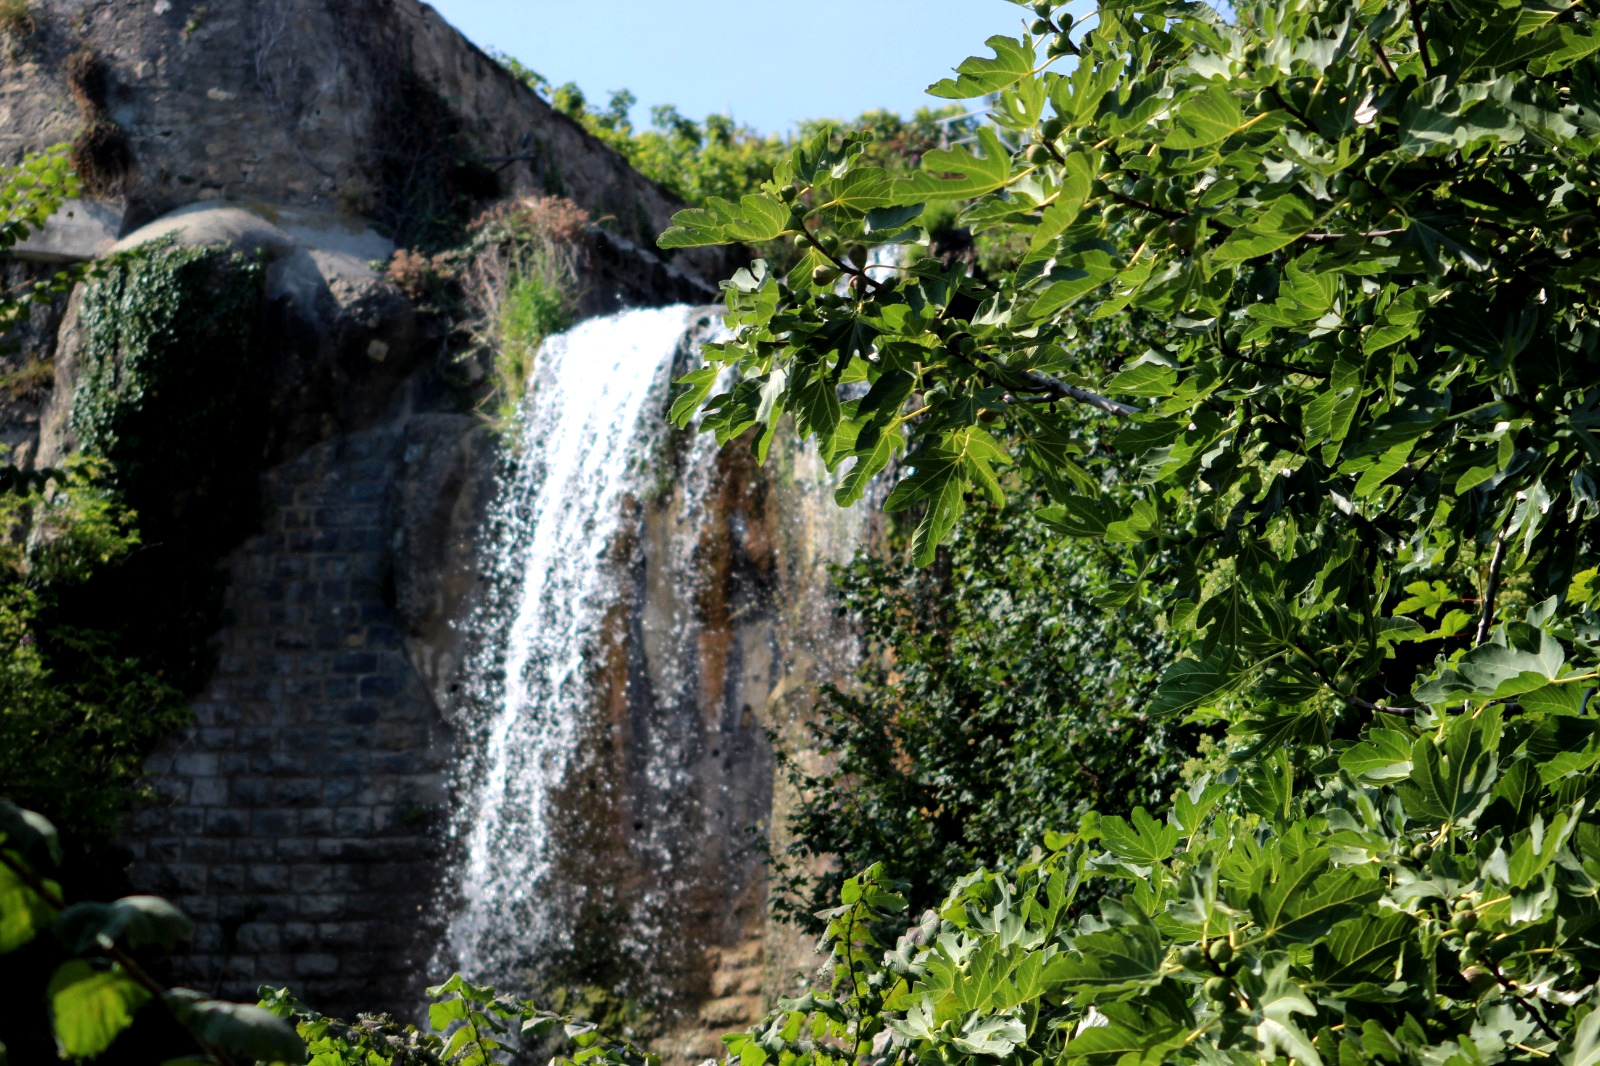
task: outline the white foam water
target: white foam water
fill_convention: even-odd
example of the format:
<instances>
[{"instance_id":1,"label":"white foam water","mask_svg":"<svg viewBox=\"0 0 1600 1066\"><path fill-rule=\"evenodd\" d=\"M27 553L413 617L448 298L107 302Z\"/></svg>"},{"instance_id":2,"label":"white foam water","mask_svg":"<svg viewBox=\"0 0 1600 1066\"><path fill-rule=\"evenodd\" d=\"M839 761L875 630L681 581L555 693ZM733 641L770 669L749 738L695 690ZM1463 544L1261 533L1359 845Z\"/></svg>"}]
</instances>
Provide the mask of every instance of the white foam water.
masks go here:
<instances>
[{"instance_id":1,"label":"white foam water","mask_svg":"<svg viewBox=\"0 0 1600 1066\"><path fill-rule=\"evenodd\" d=\"M606 560L624 520L624 499L647 485L650 463L667 428L662 417L675 355L693 310L680 307L629 311L587 322L546 342L538 356L521 436L521 460L499 503L490 577L500 588L503 637L494 651L498 666L479 682L489 688L478 750L466 754L459 779L466 798L457 823L461 841L456 903L441 948L452 964L474 979L519 984L528 958L563 939L560 916L552 913L547 883L554 859L552 795L572 769L590 700L584 659L614 598L617 576Z\"/></svg>"}]
</instances>

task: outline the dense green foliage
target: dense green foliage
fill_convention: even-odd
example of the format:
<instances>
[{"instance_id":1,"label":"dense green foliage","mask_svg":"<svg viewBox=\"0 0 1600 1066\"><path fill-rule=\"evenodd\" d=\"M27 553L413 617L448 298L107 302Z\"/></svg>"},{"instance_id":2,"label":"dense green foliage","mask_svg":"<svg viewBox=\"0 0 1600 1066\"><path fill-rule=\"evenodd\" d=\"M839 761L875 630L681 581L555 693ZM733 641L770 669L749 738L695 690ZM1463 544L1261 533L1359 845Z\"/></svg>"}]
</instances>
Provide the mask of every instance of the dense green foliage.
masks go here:
<instances>
[{"instance_id":1,"label":"dense green foliage","mask_svg":"<svg viewBox=\"0 0 1600 1066\"><path fill-rule=\"evenodd\" d=\"M1137 804L1161 804L1196 745L1194 732L1140 715L1167 654L1149 603L1103 609L1097 601L1108 593L1106 568L1097 550L1073 544L1062 546L1022 509L966 515L936 566L925 569L865 552L837 576L843 607L865 640L863 664L853 686L827 689L803 747L827 757L823 769L807 772L811 759L789 761L789 775L800 797L784 834L793 843L772 857L784 879L778 912L822 932L817 913L834 906L846 876L886 857L914 911L935 905L957 879L979 866L1009 867L1051 829L1075 825L1090 809L1126 814ZM816 873L821 857L833 861Z\"/></svg>"},{"instance_id":2,"label":"dense green foliage","mask_svg":"<svg viewBox=\"0 0 1600 1066\"><path fill-rule=\"evenodd\" d=\"M155 520L151 503L171 510L172 489L181 485L184 494L212 496L237 479L240 448L217 448L230 426L244 431L261 420L248 400L258 385L254 344L265 266L237 252L211 247L185 247L169 242L152 242L114 258L85 288L80 313L86 339L79 382L72 400L70 425L84 451L110 459L135 505Z\"/></svg>"},{"instance_id":3,"label":"dense green foliage","mask_svg":"<svg viewBox=\"0 0 1600 1066\"><path fill-rule=\"evenodd\" d=\"M594 109L574 83L553 87L548 80L509 55L497 54L496 58L505 68L559 111L579 122L586 130L621 154L635 170L670 190L686 203L698 203L711 196L739 196L768 178L785 149L780 139L765 137L723 115L711 115L703 123L687 118L670 105L652 109L652 129L635 130L629 112L638 99L626 90L613 93L606 109Z\"/></svg>"},{"instance_id":4,"label":"dense green foliage","mask_svg":"<svg viewBox=\"0 0 1600 1066\"><path fill-rule=\"evenodd\" d=\"M84 287L79 312L85 340L69 423L84 452L110 461L119 498L137 514L142 547L60 599L63 618L106 631L114 654L139 660L144 671L187 693L198 688L210 673L208 639L218 622L224 580L217 565L225 551L255 527L259 511L256 477L262 466L266 398L257 339L264 264L226 249L185 247L156 241L97 265L96 275Z\"/></svg>"},{"instance_id":5,"label":"dense green foliage","mask_svg":"<svg viewBox=\"0 0 1600 1066\"><path fill-rule=\"evenodd\" d=\"M179 692L137 659L120 652L110 634L85 620L64 616L60 604L106 568L123 561L139 542L132 518L92 463L79 462L41 487L0 494L0 634L7 651L0 668L0 779L12 797L30 807L54 812L54 818L86 843L111 838L142 775L142 761L152 745L188 720Z\"/></svg>"},{"instance_id":6,"label":"dense green foliage","mask_svg":"<svg viewBox=\"0 0 1600 1066\"><path fill-rule=\"evenodd\" d=\"M164 899L134 895L111 902L67 903L54 877L63 857L55 827L42 816L0 798L0 963L6 970L9 1009L0 1013L0 1061L43 1062L54 1053L62 1059L114 1063L180 1062L218 1066L305 1061L305 1045L291 1026L265 1008L216 1000L192 989L169 989L150 975L149 964L193 931L189 919Z\"/></svg>"},{"instance_id":7,"label":"dense green foliage","mask_svg":"<svg viewBox=\"0 0 1600 1066\"><path fill-rule=\"evenodd\" d=\"M794 239L807 257L782 277L758 264L726 284L733 340L707 348L713 365L686 378L679 419L708 404L705 425L725 441L749 432L763 453L778 414L789 411L834 464L851 463L840 502L905 452L889 509L917 514L916 557L930 562L974 493L1000 503L1004 462L1052 501L1040 516L1055 530L1117 553L1127 594L1159 597L1175 652L1146 713L1228 723L1237 769L1178 793L1165 816L1090 817L1015 877L972 876L897 949L882 956L858 935L900 904L877 874L848 886L832 927L839 981L732 1044L743 1062L962 1060L1442 1062L1599 1058L1600 719L1588 708L1600 661L1592 520L1600 513L1596 296L1600 36L1575 4L1271 0L1239 6L1232 24L1204 5L1111 0L1075 24L1046 0L1033 6L1049 59L1038 64L1035 37L996 38L933 93L994 98L977 145L926 154L917 173L898 178L864 160L859 137L818 137L800 146L761 192L682 213L662 245ZM1007 269L975 274L929 255L917 221L931 203L962 201L967 224L1006 235L1020 251ZM1108 375L1079 341L1086 323L1132 313L1167 325ZM911 244L911 259L894 273L865 270L871 245ZM1085 876L1112 889L1095 909L1072 904ZM741 371L731 392L711 398L722 364ZM1087 428L1065 405L1103 413Z\"/></svg>"},{"instance_id":8,"label":"dense green foliage","mask_svg":"<svg viewBox=\"0 0 1600 1066\"><path fill-rule=\"evenodd\" d=\"M15 165L0 167L0 254L12 248L40 226L66 199L79 194L80 184L68 165L68 145L58 145L50 149L25 157ZM0 339L26 317L34 304L51 301L69 289L79 272L67 270L17 290L0 292Z\"/></svg>"},{"instance_id":9,"label":"dense green foliage","mask_svg":"<svg viewBox=\"0 0 1600 1066\"><path fill-rule=\"evenodd\" d=\"M714 114L698 122L669 104L651 108L651 129L636 129L629 114L638 99L626 89L612 93L604 109L594 107L574 83L552 86L550 81L509 55L497 53L495 57L507 70L551 104L623 156L635 170L668 189L686 203L700 205L712 197L737 198L756 189L791 150L789 142L737 124L731 116ZM885 110L869 111L843 124L848 128L873 131L870 152L876 164L901 169L914 164L924 153L974 133L977 121L961 107L921 108L909 119ZM800 137L806 138L835 123L817 120L800 123Z\"/></svg>"},{"instance_id":10,"label":"dense green foliage","mask_svg":"<svg viewBox=\"0 0 1600 1066\"><path fill-rule=\"evenodd\" d=\"M165 669L193 654L186 648L156 647L155 657L142 651L156 643L125 640L161 613L148 605L103 598L116 575L150 550L150 533L160 538L165 531L140 523L104 460L80 459L62 470L21 473L7 466L0 501L0 626L8 652L0 676L0 778L11 797L44 811L69 830L77 846L73 860L111 839L137 786L143 755L185 719L180 690L186 675ZM36 228L76 187L60 149L10 167L0 177L0 247L10 246ZM85 272L67 271L29 289L0 296L0 328L18 322L32 302L53 298Z\"/></svg>"},{"instance_id":11,"label":"dense green foliage","mask_svg":"<svg viewBox=\"0 0 1600 1066\"><path fill-rule=\"evenodd\" d=\"M546 1010L535 1004L499 995L494 988L472 984L457 974L441 985L427 989L429 1033L386 1016L364 1016L354 1026L318 1013L282 989L261 988L262 1006L293 1023L310 1050L309 1066L384 1066L403 1063L418 1066L489 1066L516 1061L547 1061L557 1066L659 1066L659 1057L639 1049L630 1040L606 1035L590 1021Z\"/></svg>"}]
</instances>

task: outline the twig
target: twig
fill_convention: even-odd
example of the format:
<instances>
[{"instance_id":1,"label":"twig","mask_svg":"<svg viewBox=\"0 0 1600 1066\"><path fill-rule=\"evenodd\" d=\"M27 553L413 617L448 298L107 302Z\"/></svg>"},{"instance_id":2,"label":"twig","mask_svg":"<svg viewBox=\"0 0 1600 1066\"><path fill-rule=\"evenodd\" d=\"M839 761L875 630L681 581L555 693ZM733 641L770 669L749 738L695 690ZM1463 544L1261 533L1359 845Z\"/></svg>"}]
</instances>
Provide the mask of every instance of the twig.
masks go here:
<instances>
[{"instance_id":1,"label":"twig","mask_svg":"<svg viewBox=\"0 0 1600 1066\"><path fill-rule=\"evenodd\" d=\"M1549 1038L1557 1044L1561 1043L1562 1037L1550 1024L1539 1009L1519 994L1515 984L1501 972L1498 966L1480 951L1477 960L1485 965L1501 985L1511 999L1523 1007L1532 1017Z\"/></svg>"},{"instance_id":2,"label":"twig","mask_svg":"<svg viewBox=\"0 0 1600 1066\"><path fill-rule=\"evenodd\" d=\"M882 289L882 283L870 276L864 268L859 268L841 259L825 247L812 233L802 220L796 218L795 223L799 232L807 242L829 260L844 274L864 279L865 284L876 290Z\"/></svg>"},{"instance_id":3,"label":"twig","mask_svg":"<svg viewBox=\"0 0 1600 1066\"><path fill-rule=\"evenodd\" d=\"M1397 82L1398 79L1381 43L1375 39L1371 39L1372 46L1382 68L1391 82Z\"/></svg>"},{"instance_id":4,"label":"twig","mask_svg":"<svg viewBox=\"0 0 1600 1066\"><path fill-rule=\"evenodd\" d=\"M1492 557L1483 600L1483 607L1475 637L1475 646L1480 646L1486 643L1489 637L1495 610L1495 604L1506 548L1506 540L1504 530L1497 536L1494 553Z\"/></svg>"},{"instance_id":5,"label":"twig","mask_svg":"<svg viewBox=\"0 0 1600 1066\"><path fill-rule=\"evenodd\" d=\"M1367 239L1394 236L1406 233L1407 228L1399 228L1376 230L1357 233L1346 233L1314 232L1304 234L1298 239L1321 242L1328 242L1337 241L1352 237Z\"/></svg>"},{"instance_id":6,"label":"twig","mask_svg":"<svg viewBox=\"0 0 1600 1066\"><path fill-rule=\"evenodd\" d=\"M1418 51L1425 77L1430 80L1433 75L1433 69L1428 53L1428 42L1424 32L1420 15L1420 5L1418 0L1407 0L1413 31L1417 39Z\"/></svg>"},{"instance_id":7,"label":"twig","mask_svg":"<svg viewBox=\"0 0 1600 1066\"><path fill-rule=\"evenodd\" d=\"M1130 417L1140 413L1138 408L1118 402L1081 388L1069 385L1045 374L1030 370L1020 370L1006 366L993 356L977 348L972 353L957 353L968 359L978 359L996 366L1007 374L1016 375L1041 395L1056 400L1064 399L1094 407L1107 413L1121 417ZM1007 383L986 372L980 366L979 371L1003 386L1010 387Z\"/></svg>"},{"instance_id":8,"label":"twig","mask_svg":"<svg viewBox=\"0 0 1600 1066\"><path fill-rule=\"evenodd\" d=\"M1375 713L1395 713L1399 714L1412 713L1419 713L1427 710L1427 707L1413 706L1396 706L1380 703L1373 703L1354 696L1340 693L1341 698L1360 709Z\"/></svg>"},{"instance_id":9,"label":"twig","mask_svg":"<svg viewBox=\"0 0 1600 1066\"><path fill-rule=\"evenodd\" d=\"M1113 191L1110 194L1111 198L1119 203L1153 213L1163 218L1173 221L1186 217L1188 213L1174 211L1157 206L1117 192Z\"/></svg>"}]
</instances>

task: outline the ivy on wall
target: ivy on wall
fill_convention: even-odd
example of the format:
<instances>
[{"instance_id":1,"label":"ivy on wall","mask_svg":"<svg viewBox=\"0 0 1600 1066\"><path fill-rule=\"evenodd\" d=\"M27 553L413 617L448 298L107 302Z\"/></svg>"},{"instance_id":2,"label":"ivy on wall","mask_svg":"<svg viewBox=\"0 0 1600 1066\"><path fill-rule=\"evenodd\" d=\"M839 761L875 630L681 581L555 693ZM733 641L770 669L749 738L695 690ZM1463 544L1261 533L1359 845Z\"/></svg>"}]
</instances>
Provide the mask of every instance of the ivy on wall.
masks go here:
<instances>
[{"instance_id":1,"label":"ivy on wall","mask_svg":"<svg viewBox=\"0 0 1600 1066\"><path fill-rule=\"evenodd\" d=\"M260 420L256 341L264 271L261 263L228 250L147 245L103 264L85 286L80 306L80 373L69 420L94 477L76 477L52 499L75 507L53 540L75 545L98 526L77 516L86 500L115 518L119 538L87 553L66 581L35 565L20 565L5 587L25 596L26 656L16 658L5 683L36 702L70 705L70 711L8 718L9 735L40 751L55 751L52 738L81 746L82 766L106 768L86 775L57 772L68 763L66 747L35 790L13 775L12 790L73 828L91 849L114 837L145 753L186 720L183 698L204 684L212 664L207 640L219 621L223 581L215 561L255 523ZM45 500L23 499L36 529Z\"/></svg>"},{"instance_id":2,"label":"ivy on wall","mask_svg":"<svg viewBox=\"0 0 1600 1066\"><path fill-rule=\"evenodd\" d=\"M190 248L167 242L143 246L115 260L85 290L80 312L85 344L69 422L82 447L115 463L122 489L143 516L146 533L186 508L190 499L214 495L237 482L238 465L246 462L251 442L236 431L248 413L258 360L253 359L264 277L264 265L239 253L219 248Z\"/></svg>"}]
</instances>

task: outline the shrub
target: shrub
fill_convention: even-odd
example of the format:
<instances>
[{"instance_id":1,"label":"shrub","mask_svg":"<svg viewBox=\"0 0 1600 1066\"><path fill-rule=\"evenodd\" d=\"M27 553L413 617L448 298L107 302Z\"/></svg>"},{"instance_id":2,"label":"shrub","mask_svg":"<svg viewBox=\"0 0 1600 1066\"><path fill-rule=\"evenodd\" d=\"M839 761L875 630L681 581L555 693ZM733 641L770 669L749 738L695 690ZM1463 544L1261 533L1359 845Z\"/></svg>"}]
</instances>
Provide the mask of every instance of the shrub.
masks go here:
<instances>
[{"instance_id":1,"label":"shrub","mask_svg":"<svg viewBox=\"0 0 1600 1066\"><path fill-rule=\"evenodd\" d=\"M228 1066L245 1063L304 1063L307 1048L289 1023L263 1007L219 1001L193 990L168 988L152 976L153 963L193 933L192 922L167 900L151 896L130 896L110 902L69 903L58 883L63 850L54 825L39 814L0 797L0 951L10 1009L0 1013L0 1051L11 1061L189 1062Z\"/></svg>"},{"instance_id":2,"label":"shrub","mask_svg":"<svg viewBox=\"0 0 1600 1066\"><path fill-rule=\"evenodd\" d=\"M790 411L834 465L852 462L840 500L907 448L887 509L916 517L915 558L934 564L970 499L1003 503L1002 463L1015 462L1051 494L1042 522L1121 561L1129 589L1161 598L1174 648L1146 713L1227 724L1232 771L1174 794L1166 811L1086 818L1017 871L973 873L896 945L866 936L904 906L878 868L846 884L830 921L834 987L785 1006L729 1049L744 1066L921 1062L1242 1063L1283 1058L1304 1064L1596 1061L1600 1030L1595 900L1600 893L1600 721L1592 705L1600 675L1597 294L1583 266L1600 256L1594 103L1600 36L1579 6L1260 0L1229 21L1208 5L1105 0L1087 21L1040 0L1031 32L993 39L933 92L992 103L974 144L926 155L914 176L886 186L853 136L805 143L757 195L680 214L663 248L789 237L817 264L780 278L757 264L725 285L735 339L706 348L714 364L689 374L675 411L730 439ZM872 279L843 243L926 242L914 219L934 200L967 200L966 221L1016 238L1019 254L1002 274L964 274L920 253L894 279ZM1147 313L1165 335L1108 375L1080 336L1084 319L1116 320ZM1078 894L1090 876L1111 889L1090 909ZM868 383L860 400L834 394L839 381Z\"/></svg>"},{"instance_id":3,"label":"shrub","mask_svg":"<svg viewBox=\"0 0 1600 1066\"><path fill-rule=\"evenodd\" d=\"M536 195L502 202L486 211L469 225L469 232L476 242L500 243L533 241L561 245L578 245L585 240L590 220L588 212L567 197Z\"/></svg>"},{"instance_id":4,"label":"shrub","mask_svg":"<svg viewBox=\"0 0 1600 1066\"><path fill-rule=\"evenodd\" d=\"M139 795L143 759L153 744L188 720L181 693L135 659L119 653L111 633L60 612L61 601L103 570L124 560L140 542L132 513L120 504L104 477L105 465L84 459L74 463L48 486L0 493L0 643L0 779L14 799L44 812L68 829L80 846L98 846L114 835L131 798Z\"/></svg>"},{"instance_id":5,"label":"shrub","mask_svg":"<svg viewBox=\"0 0 1600 1066\"><path fill-rule=\"evenodd\" d=\"M445 279L445 273L433 257L414 250L401 248L396 250L385 269L385 278L415 302L423 302L435 296Z\"/></svg>"},{"instance_id":6,"label":"shrub","mask_svg":"<svg viewBox=\"0 0 1600 1066\"><path fill-rule=\"evenodd\" d=\"M511 435L538 347L546 337L570 325L577 308L579 271L588 226L589 214L568 199L538 195L502 203L479 216L470 227L472 236L465 249L453 254L464 299L465 329L474 351L488 356L490 390L482 405L505 434Z\"/></svg>"},{"instance_id":7,"label":"shrub","mask_svg":"<svg viewBox=\"0 0 1600 1066\"><path fill-rule=\"evenodd\" d=\"M13 369L0 373L0 401L13 401L39 398L49 390L54 380L54 365L50 360L32 356Z\"/></svg>"},{"instance_id":8,"label":"shrub","mask_svg":"<svg viewBox=\"0 0 1600 1066\"><path fill-rule=\"evenodd\" d=\"M0 0L0 33L14 38L29 37L36 29L31 0Z\"/></svg>"},{"instance_id":9,"label":"shrub","mask_svg":"<svg viewBox=\"0 0 1600 1066\"><path fill-rule=\"evenodd\" d=\"M570 282L560 268L549 262L550 252L542 250L530 253L524 261L515 266L499 309L496 324L497 336L493 359L494 417L498 424L507 427L514 423L533 367L535 353L545 338L566 328L571 322L573 309Z\"/></svg>"},{"instance_id":10,"label":"shrub","mask_svg":"<svg viewBox=\"0 0 1600 1066\"><path fill-rule=\"evenodd\" d=\"M1123 815L1141 803L1155 806L1170 791L1195 743L1196 731L1140 715L1167 653L1150 603L1108 610L1099 605L1113 575L1093 553L1071 545L1061 550L1024 511L1010 509L965 520L936 567L924 569L864 554L836 574L843 605L865 637L863 666L854 685L826 690L806 745L831 757L828 769L809 773L797 759L784 760L800 798L788 818L788 847L773 856L783 886L775 907L787 918L820 933L819 913L835 904L845 876L883 858L916 910L936 904L956 879L975 867L1010 868L1056 827L1076 825L1090 808Z\"/></svg>"}]
</instances>

